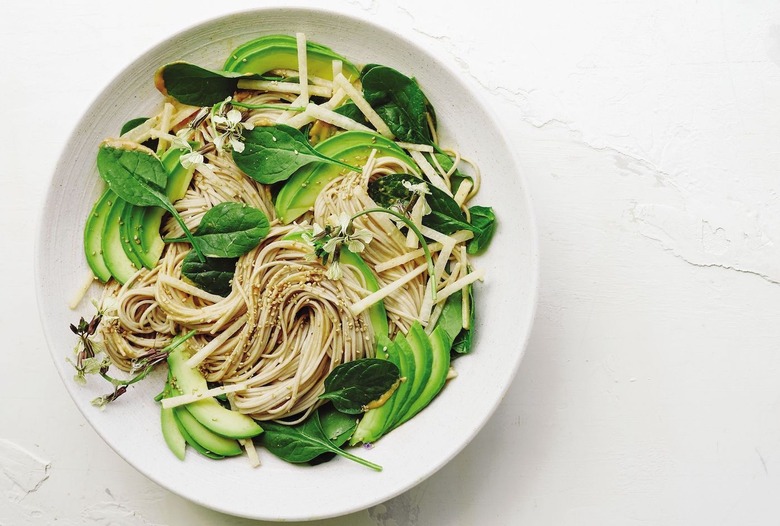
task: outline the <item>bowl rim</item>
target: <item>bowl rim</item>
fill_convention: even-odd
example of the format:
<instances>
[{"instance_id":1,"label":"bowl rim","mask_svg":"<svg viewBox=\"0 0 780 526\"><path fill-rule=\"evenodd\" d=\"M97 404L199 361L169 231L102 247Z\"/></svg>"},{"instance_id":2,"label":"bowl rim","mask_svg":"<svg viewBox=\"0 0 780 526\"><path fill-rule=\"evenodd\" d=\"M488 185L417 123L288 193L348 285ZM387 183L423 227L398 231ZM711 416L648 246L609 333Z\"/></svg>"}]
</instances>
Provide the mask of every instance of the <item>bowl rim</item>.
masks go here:
<instances>
[{"instance_id":1,"label":"bowl rim","mask_svg":"<svg viewBox=\"0 0 780 526\"><path fill-rule=\"evenodd\" d=\"M386 27L341 8L331 8L296 3L280 7L268 6L231 11L215 16L210 16L187 25L138 53L114 75L90 101L68 135L60 152L54 169L49 175L43 203L36 217L36 234L34 242L34 279L39 318L48 349L53 362L61 360L59 343L46 327L44 306L46 293L42 283L44 261L43 252L47 239L44 220L58 193L53 180L67 157L68 146L76 139L80 130L108 88L118 81L128 68L147 55L166 48L175 40L202 27L226 22L235 17L262 13L286 11L306 15L334 16L344 19L349 25L360 24L391 35L404 42L461 83L463 88L474 98L480 112L496 123L501 122L492 106L488 104L480 94L475 80L454 68L451 57L431 51L408 31L394 27ZM527 329L518 345L519 352L512 366L509 379L486 413L479 416L479 424L473 427L465 440L437 463L429 472L390 492L383 494L370 502L363 502L337 513L278 516L239 514L228 507L197 501L178 488L171 488L153 471L144 469L125 456L103 433L86 412L87 406L79 401L75 384L65 374L63 369L52 363L76 407L90 426L116 454L148 479L189 502L229 515L262 520L318 520L341 516L363 510L386 501L413 488L437 472L462 451L486 425L502 401L515 379L532 334L538 306L540 283L540 267L539 238L532 196L516 152L510 146L505 135L501 134L499 138L511 164L515 169L511 177L516 179L522 189L522 207L526 210L528 247L528 259L531 268L526 269L528 277L528 311L523 323Z\"/></svg>"}]
</instances>

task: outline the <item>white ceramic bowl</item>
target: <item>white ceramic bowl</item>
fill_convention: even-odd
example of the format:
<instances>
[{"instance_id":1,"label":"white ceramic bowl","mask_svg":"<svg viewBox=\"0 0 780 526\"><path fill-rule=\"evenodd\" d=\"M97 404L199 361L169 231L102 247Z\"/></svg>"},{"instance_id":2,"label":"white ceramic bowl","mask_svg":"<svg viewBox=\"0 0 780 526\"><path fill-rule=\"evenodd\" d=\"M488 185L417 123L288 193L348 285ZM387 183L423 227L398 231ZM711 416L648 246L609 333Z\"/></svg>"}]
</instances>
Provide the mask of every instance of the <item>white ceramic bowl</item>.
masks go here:
<instances>
[{"instance_id":1,"label":"white ceramic bowl","mask_svg":"<svg viewBox=\"0 0 780 526\"><path fill-rule=\"evenodd\" d=\"M382 27L361 20L316 10L281 8L239 13L211 21L171 37L133 62L100 94L76 127L54 172L43 213L37 248L37 291L44 329L54 361L71 396L92 426L117 453L154 482L196 503L233 515L270 520L305 520L335 516L370 507L411 488L438 470L469 442L490 417L514 377L530 332L537 294L538 263L536 237L530 201L511 148L503 136L501 128L480 99L484 95L457 72L419 46ZM81 250L84 219L103 186L96 171L95 158L98 144L103 138L115 135L126 119L154 113L162 98L153 86L152 75L160 65L180 59L218 70L229 52L239 44L264 34L305 32L310 40L325 44L357 63L379 62L416 77L437 111L444 145L457 147L464 155L477 161L483 173L483 186L475 202L493 206L501 223L488 253L476 263L487 270L487 280L477 288L478 320L474 353L455 361L458 376L425 411L360 454L385 468L380 474L342 458L316 466L286 464L261 449L262 468L251 469L244 457L214 461L190 452L182 463L167 450L159 429L159 408L152 398L162 387L160 373L140 383L103 412L91 406L89 400L107 391L105 382L93 380L85 388L76 384L65 358L71 355L75 340L67 325L93 313L87 300L74 312L67 305L89 272ZM96 286L89 293L96 297Z\"/></svg>"}]
</instances>

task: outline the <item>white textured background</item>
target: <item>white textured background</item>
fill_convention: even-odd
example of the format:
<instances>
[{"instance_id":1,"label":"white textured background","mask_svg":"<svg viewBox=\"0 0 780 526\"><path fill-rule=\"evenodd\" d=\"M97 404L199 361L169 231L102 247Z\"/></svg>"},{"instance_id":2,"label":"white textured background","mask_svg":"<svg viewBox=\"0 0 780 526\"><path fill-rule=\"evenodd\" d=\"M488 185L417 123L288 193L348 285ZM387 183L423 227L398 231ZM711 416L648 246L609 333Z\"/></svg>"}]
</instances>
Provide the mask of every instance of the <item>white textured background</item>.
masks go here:
<instances>
[{"instance_id":1,"label":"white textured background","mask_svg":"<svg viewBox=\"0 0 780 526\"><path fill-rule=\"evenodd\" d=\"M424 43L479 82L516 146L536 207L542 255L542 284L538 317L519 375L491 422L451 464L415 489L376 508L319 524L354 526L552 524L764 525L780 523L780 245L780 50L780 4L772 1L621 1L481 2L332 0L328 7L385 24ZM66 395L40 333L32 274L36 219L52 169L76 120L113 76L144 51L175 32L212 17L269 2L90 2L14 2L4 6L0 21L0 98L3 102L0 132L0 266L0 335L0 525L244 525L252 522L216 514L166 492L135 472L99 439Z\"/></svg>"}]
</instances>

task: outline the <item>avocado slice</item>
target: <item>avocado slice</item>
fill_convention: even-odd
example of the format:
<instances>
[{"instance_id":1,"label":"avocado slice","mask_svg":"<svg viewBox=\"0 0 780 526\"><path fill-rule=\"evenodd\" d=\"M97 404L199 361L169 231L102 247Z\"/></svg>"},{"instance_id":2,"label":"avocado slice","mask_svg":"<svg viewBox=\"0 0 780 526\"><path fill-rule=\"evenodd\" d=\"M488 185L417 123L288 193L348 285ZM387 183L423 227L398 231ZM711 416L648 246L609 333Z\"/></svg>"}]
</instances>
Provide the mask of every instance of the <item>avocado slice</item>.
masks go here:
<instances>
[{"instance_id":1,"label":"avocado slice","mask_svg":"<svg viewBox=\"0 0 780 526\"><path fill-rule=\"evenodd\" d=\"M101 233L101 247L103 259L111 275L121 283L125 283L141 266L138 260L134 261L129 258L125 247L130 241L122 236L122 217L126 207L131 206L117 196L109 211Z\"/></svg>"},{"instance_id":2,"label":"avocado slice","mask_svg":"<svg viewBox=\"0 0 780 526\"><path fill-rule=\"evenodd\" d=\"M364 414L357 426L350 440L350 445L355 445L359 443L372 443L379 439L384 433L388 423L392 418L394 406L398 400L397 396L399 389L407 382L403 381L393 394L379 407L371 409ZM395 364L403 374L400 349L396 342L391 341L387 336L378 336L377 341L377 357L384 358Z\"/></svg>"},{"instance_id":3,"label":"avocado slice","mask_svg":"<svg viewBox=\"0 0 780 526\"><path fill-rule=\"evenodd\" d=\"M172 409L173 413L180 424L185 428L192 439L206 449L220 456L236 456L241 454L242 450L237 440L224 437L213 432L204 426L196 419L192 415L183 405Z\"/></svg>"},{"instance_id":4,"label":"avocado slice","mask_svg":"<svg viewBox=\"0 0 780 526\"><path fill-rule=\"evenodd\" d=\"M263 74L274 69L298 69L297 41L295 37L290 35L267 35L253 40L240 46L233 51L223 66L223 70L233 72ZM350 79L358 79L359 71L356 66L343 57L325 46L312 42L307 42L307 66L309 74L315 76L329 80L333 80L332 65L332 60L341 60L343 65L342 69L344 76Z\"/></svg>"},{"instance_id":5,"label":"avocado slice","mask_svg":"<svg viewBox=\"0 0 780 526\"><path fill-rule=\"evenodd\" d=\"M102 233L111 208L119 197L112 191L107 189L95 203L86 221L84 232L84 246L87 263L95 276L103 282L107 282L111 277L111 273L104 261L101 242L102 238Z\"/></svg>"},{"instance_id":6,"label":"avocado slice","mask_svg":"<svg viewBox=\"0 0 780 526\"><path fill-rule=\"evenodd\" d=\"M172 408L161 408L161 430L165 441L168 447L178 459L184 460L186 451L186 440L180 430ZM167 398L171 396L170 381L166 380L165 386L161 394L160 398Z\"/></svg>"},{"instance_id":7,"label":"avocado slice","mask_svg":"<svg viewBox=\"0 0 780 526\"><path fill-rule=\"evenodd\" d=\"M441 390L446 382L450 364L450 350L452 341L443 327L439 326L428 336L430 342L431 356L431 371L428 379L421 391L414 399L411 405L398 421L397 426L402 424L411 418L428 405Z\"/></svg>"},{"instance_id":8,"label":"avocado slice","mask_svg":"<svg viewBox=\"0 0 780 526\"><path fill-rule=\"evenodd\" d=\"M184 438L187 444L188 444L201 454L209 458L216 459L221 459L225 457L215 453L205 448L196 441L191 436L183 425L178 419L175 413L173 413L177 425L180 432Z\"/></svg>"},{"instance_id":9,"label":"avocado slice","mask_svg":"<svg viewBox=\"0 0 780 526\"><path fill-rule=\"evenodd\" d=\"M321 163L311 163L295 172L280 190L275 203L277 215L283 223L288 224L299 217L314 206L315 201L321 190L331 181L348 170L340 165ZM314 147L317 151L327 156L357 167L364 165L373 148L377 150L378 155L394 157L412 166L416 166L413 160L398 146L392 141L376 133L360 131L347 131L326 139Z\"/></svg>"},{"instance_id":10,"label":"avocado slice","mask_svg":"<svg viewBox=\"0 0 780 526\"><path fill-rule=\"evenodd\" d=\"M138 262L147 268L152 269L160 259L165 244L160 234L160 227L166 210L156 207L138 207L132 206L125 209L123 220L124 235L131 241L126 246L130 248ZM175 148L167 150L160 159L168 173L165 194L173 204L184 196L194 173L194 167L184 168L179 161L186 150Z\"/></svg>"},{"instance_id":11,"label":"avocado slice","mask_svg":"<svg viewBox=\"0 0 780 526\"><path fill-rule=\"evenodd\" d=\"M421 394L430 377L432 368L433 354L431 343L419 321L415 321L410 328L406 336L406 341L409 343L408 348L411 352L413 361L412 368L414 372L413 381L409 387L409 391L403 406L398 408L398 412L394 411L393 421L393 427L400 425L401 421L405 415L409 413L411 407Z\"/></svg>"},{"instance_id":12,"label":"avocado slice","mask_svg":"<svg viewBox=\"0 0 780 526\"><path fill-rule=\"evenodd\" d=\"M225 408L212 398L205 398L187 405L187 411L201 424L216 434L231 438L249 438L259 435L263 430L251 417ZM169 352L168 362L175 391L181 394L204 392L208 387L205 379L199 371L187 367L186 363L187 357L181 347Z\"/></svg>"},{"instance_id":13,"label":"avocado slice","mask_svg":"<svg viewBox=\"0 0 780 526\"><path fill-rule=\"evenodd\" d=\"M409 338L400 333L398 333L394 340L399 349L400 367L401 377L405 379L399 386L391 397L395 399L392 413L389 418L385 423L383 434L387 433L395 426L395 422L399 419L400 415L404 414L413 401L411 396L416 385L415 380L416 373L414 352L409 342Z\"/></svg>"}]
</instances>

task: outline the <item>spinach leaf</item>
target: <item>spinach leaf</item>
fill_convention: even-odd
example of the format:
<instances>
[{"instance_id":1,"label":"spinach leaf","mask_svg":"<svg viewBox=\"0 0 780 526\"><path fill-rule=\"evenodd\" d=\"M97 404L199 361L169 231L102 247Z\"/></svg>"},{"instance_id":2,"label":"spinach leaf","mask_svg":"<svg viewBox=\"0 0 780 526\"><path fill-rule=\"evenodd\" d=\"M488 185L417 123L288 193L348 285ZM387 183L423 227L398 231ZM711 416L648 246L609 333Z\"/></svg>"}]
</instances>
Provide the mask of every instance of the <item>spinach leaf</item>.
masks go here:
<instances>
[{"instance_id":1,"label":"spinach leaf","mask_svg":"<svg viewBox=\"0 0 780 526\"><path fill-rule=\"evenodd\" d=\"M386 66L372 64L365 67L361 73L361 77L364 96L388 126L398 140L409 142L425 144L432 144L432 139L426 116L433 109L414 78L407 77L396 70Z\"/></svg>"},{"instance_id":2,"label":"spinach leaf","mask_svg":"<svg viewBox=\"0 0 780 526\"><path fill-rule=\"evenodd\" d=\"M439 318L436 324L437 327L442 327L449 337L452 344L451 348L452 352L459 354L467 354L471 351L473 340L473 329L475 321L475 304L474 299L473 286L469 285L466 292L469 296L469 314L470 318L469 329L463 329L462 324L462 295L463 291L458 291L447 298Z\"/></svg>"},{"instance_id":3,"label":"spinach leaf","mask_svg":"<svg viewBox=\"0 0 780 526\"><path fill-rule=\"evenodd\" d=\"M232 290L231 281L234 276L237 258L206 258L202 263L198 258L196 252L190 251L185 257L182 263L181 271L183 275L204 291L224 297L228 295Z\"/></svg>"},{"instance_id":4,"label":"spinach leaf","mask_svg":"<svg viewBox=\"0 0 780 526\"><path fill-rule=\"evenodd\" d=\"M469 310L470 318L469 329L462 329L453 342L451 350L455 353L460 354L467 354L471 352L473 343L474 326L476 318L476 312L474 296L474 289L473 285L468 285L469 303Z\"/></svg>"},{"instance_id":5,"label":"spinach leaf","mask_svg":"<svg viewBox=\"0 0 780 526\"><path fill-rule=\"evenodd\" d=\"M162 163L151 150L132 142L119 140L105 140L99 147L97 158L97 165L100 176L105 180L111 190L130 204L143 207L153 206L160 207L171 213L184 232L188 240L194 244L192 235L183 220L164 193L168 175ZM204 258L197 246L195 248L199 258Z\"/></svg>"},{"instance_id":6,"label":"spinach leaf","mask_svg":"<svg viewBox=\"0 0 780 526\"><path fill-rule=\"evenodd\" d=\"M383 469L377 465L341 449L332 443L326 435L323 428L317 411L302 423L294 426L287 426L271 421L263 423L264 432L262 436L263 443L270 452L283 460L293 463L301 463L308 462L324 453L334 453L354 461L378 471Z\"/></svg>"},{"instance_id":7,"label":"spinach leaf","mask_svg":"<svg viewBox=\"0 0 780 526\"><path fill-rule=\"evenodd\" d=\"M349 102L340 106L334 110L337 113L345 116L357 122L366 126L371 126L371 124L366 120L365 116L359 108L353 102Z\"/></svg>"},{"instance_id":8,"label":"spinach leaf","mask_svg":"<svg viewBox=\"0 0 780 526\"><path fill-rule=\"evenodd\" d=\"M378 400L396 384L400 378L400 372L397 366L390 361L371 358L366 358L341 364L332 370L324 382L325 392L318 398L331 400L336 408L343 413L356 414L365 411L365 406L374 401Z\"/></svg>"},{"instance_id":9,"label":"spinach leaf","mask_svg":"<svg viewBox=\"0 0 780 526\"><path fill-rule=\"evenodd\" d=\"M215 258L233 258L241 256L256 247L269 231L269 221L262 211L242 203L232 202L223 202L208 210L204 215L194 236L201 251L205 256Z\"/></svg>"},{"instance_id":10,"label":"spinach leaf","mask_svg":"<svg viewBox=\"0 0 780 526\"><path fill-rule=\"evenodd\" d=\"M243 78L254 78L242 73L209 70L186 62L174 62L160 67L155 74L155 85L162 94L172 97L181 103L196 106L211 106L233 95L237 89L238 79Z\"/></svg>"},{"instance_id":11,"label":"spinach leaf","mask_svg":"<svg viewBox=\"0 0 780 526\"><path fill-rule=\"evenodd\" d=\"M409 205L414 194L402 184L406 182L413 184L417 184L421 182L420 178L411 174L397 173L380 177L368 184L368 190L369 196L381 207L390 209L395 208L405 210Z\"/></svg>"},{"instance_id":12,"label":"spinach leaf","mask_svg":"<svg viewBox=\"0 0 780 526\"><path fill-rule=\"evenodd\" d=\"M436 325L442 327L449 337L450 342L454 341L462 330L462 291L457 291L447 298Z\"/></svg>"},{"instance_id":13,"label":"spinach leaf","mask_svg":"<svg viewBox=\"0 0 780 526\"><path fill-rule=\"evenodd\" d=\"M430 194L425 197L431 209L431 213L423 216L423 224L444 234L448 235L460 230L472 230L472 226L468 223L465 215L455 200L444 192L430 184L428 186Z\"/></svg>"},{"instance_id":14,"label":"spinach leaf","mask_svg":"<svg viewBox=\"0 0 780 526\"><path fill-rule=\"evenodd\" d=\"M344 445L351 436L357 426L357 418L353 415L349 415L341 412L335 409L332 404L327 404L317 409L323 430L326 436L335 446L340 447ZM330 461L338 455L332 452L326 452L309 461L309 465L316 465Z\"/></svg>"},{"instance_id":15,"label":"spinach leaf","mask_svg":"<svg viewBox=\"0 0 780 526\"><path fill-rule=\"evenodd\" d=\"M471 226L474 233L474 238L467 244L467 252L470 254L478 254L484 251L489 244L496 230L496 217L491 207L475 206L469 208L471 216Z\"/></svg>"},{"instance_id":16,"label":"spinach leaf","mask_svg":"<svg viewBox=\"0 0 780 526\"><path fill-rule=\"evenodd\" d=\"M353 415L347 414L338 410L330 403L317 409L323 431L326 436L332 443L338 447L343 446L350 437L357 426L357 418Z\"/></svg>"},{"instance_id":17,"label":"spinach leaf","mask_svg":"<svg viewBox=\"0 0 780 526\"><path fill-rule=\"evenodd\" d=\"M262 127L256 127L251 130L245 130L243 135L245 148L241 152L233 151L233 158L237 166L249 176L259 182L265 184L270 184L288 179L298 169L313 162L326 162L343 166L352 170L361 171L359 169L323 155L311 146L304 135L298 130L287 125L279 124L274 126Z\"/></svg>"},{"instance_id":18,"label":"spinach leaf","mask_svg":"<svg viewBox=\"0 0 780 526\"><path fill-rule=\"evenodd\" d=\"M423 224L444 234L448 235L460 230L473 230L472 226L467 222L465 215L453 198L432 185L428 183L429 194L425 196L431 212L423 217ZM386 208L407 208L413 196L413 192L404 186L404 182L415 184L420 183L420 178L409 174L391 174L379 178L369 184L368 192L370 197L379 205Z\"/></svg>"}]
</instances>

